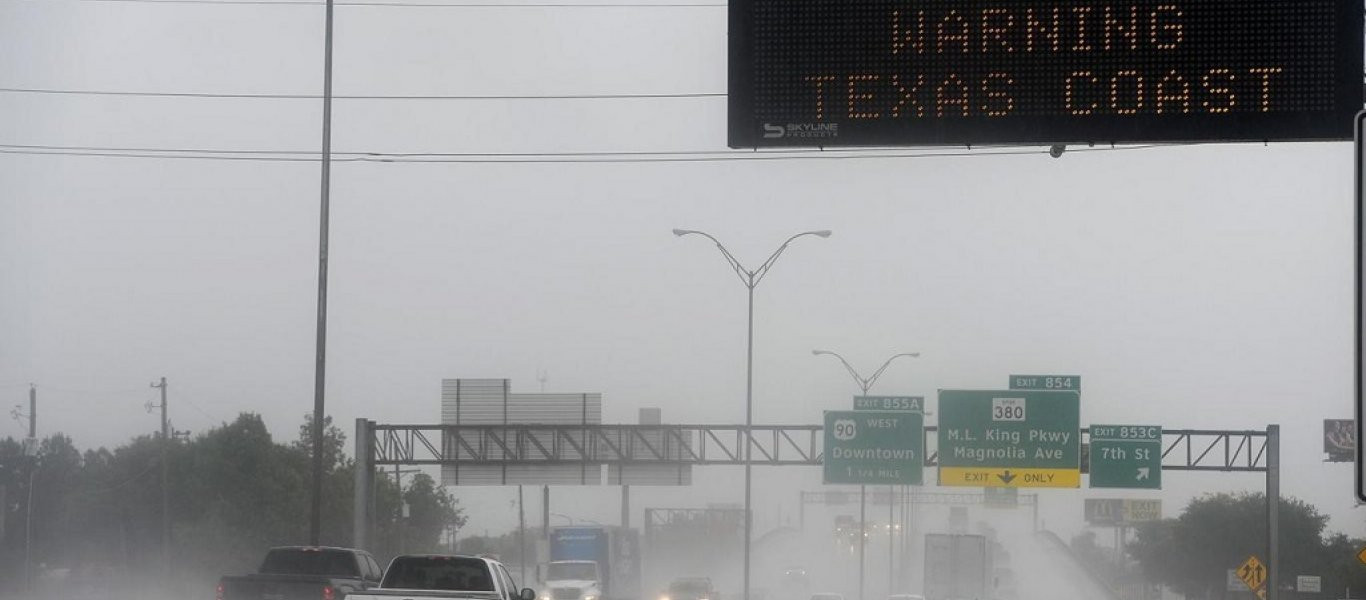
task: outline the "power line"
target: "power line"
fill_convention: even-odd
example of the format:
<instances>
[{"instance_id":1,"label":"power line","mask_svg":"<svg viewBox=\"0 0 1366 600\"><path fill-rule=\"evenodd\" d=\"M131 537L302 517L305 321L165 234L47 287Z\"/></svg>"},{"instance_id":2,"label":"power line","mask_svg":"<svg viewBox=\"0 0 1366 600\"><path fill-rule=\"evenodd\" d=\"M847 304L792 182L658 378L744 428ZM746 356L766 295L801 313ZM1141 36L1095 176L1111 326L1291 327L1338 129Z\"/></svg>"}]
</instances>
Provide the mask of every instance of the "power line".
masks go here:
<instances>
[{"instance_id":1,"label":"power line","mask_svg":"<svg viewBox=\"0 0 1366 600\"><path fill-rule=\"evenodd\" d=\"M899 152L917 149L928 150L934 148L928 147L882 147L832 148L768 148L761 150L683 150L629 151L526 152L424 152L334 151L333 155L368 157L545 157L604 157L637 156L713 155L725 155L748 156L756 153L775 154L801 153L805 154L863 152ZM317 156L318 152L313 150L247 150L191 148L108 147L22 144L0 144L0 148L35 150L152 153L222 154L233 155L303 155L307 157ZM1012 148L1008 146L983 146L980 148Z\"/></svg>"},{"instance_id":2,"label":"power line","mask_svg":"<svg viewBox=\"0 0 1366 600\"><path fill-rule=\"evenodd\" d=\"M724 98L728 95L722 91L694 93L548 94L544 95L334 95L333 99L350 100L415 100L438 101L461 100L469 101L540 100L591 100ZM11 93L137 97L224 99L314 100L321 99L321 95L265 93L217 93L145 91L79 90L70 89L3 87L0 92Z\"/></svg>"},{"instance_id":3,"label":"power line","mask_svg":"<svg viewBox=\"0 0 1366 600\"><path fill-rule=\"evenodd\" d=\"M44 392L54 392L70 394L89 395L122 396L141 395L146 393L145 389L138 388L132 389L106 389L102 390L76 389L58 387L54 387L47 385L43 385L42 388Z\"/></svg>"},{"instance_id":4,"label":"power line","mask_svg":"<svg viewBox=\"0 0 1366 600\"><path fill-rule=\"evenodd\" d=\"M631 2L609 3L546 3L542 2L530 3L460 3L438 2L429 3L397 1L391 2L355 0L334 2L334 6L397 8L595 8L708 8L727 7L727 3L679 3L671 2L651 3ZM231 6L235 5L315 7L324 6L324 2L313 0L68 0L72 2L99 4L157 4L180 5L218 5ZM18 2L35 2L39 0L10 0ZM45 3L51 4L53 0L40 0Z\"/></svg>"},{"instance_id":5,"label":"power line","mask_svg":"<svg viewBox=\"0 0 1366 600\"><path fill-rule=\"evenodd\" d=\"M578 164L601 163L691 163L796 160L833 160L1010 156L1048 154L1049 149L1017 149L1013 150L978 151L966 150L913 152L885 152L854 154L838 154L822 152L811 152L800 154L779 154L764 152L739 153L730 155L690 156L671 155L647 156L612 155L599 157L583 156L561 156L552 154L505 157L475 155L456 157L434 156L357 156L334 158L334 162L441 164L543 164L566 163ZM182 159L271 162L318 162L318 158L286 156L241 156L105 151L31 150L0 149L0 154L158 159ZM1187 144L1152 144L1130 146L1079 148L1068 152L1114 151L1147 149L1191 145Z\"/></svg>"},{"instance_id":6,"label":"power line","mask_svg":"<svg viewBox=\"0 0 1366 600\"><path fill-rule=\"evenodd\" d=\"M224 421L211 415L198 405L187 398L182 398L180 401L187 403L195 410L209 420L211 424L220 423Z\"/></svg>"}]
</instances>

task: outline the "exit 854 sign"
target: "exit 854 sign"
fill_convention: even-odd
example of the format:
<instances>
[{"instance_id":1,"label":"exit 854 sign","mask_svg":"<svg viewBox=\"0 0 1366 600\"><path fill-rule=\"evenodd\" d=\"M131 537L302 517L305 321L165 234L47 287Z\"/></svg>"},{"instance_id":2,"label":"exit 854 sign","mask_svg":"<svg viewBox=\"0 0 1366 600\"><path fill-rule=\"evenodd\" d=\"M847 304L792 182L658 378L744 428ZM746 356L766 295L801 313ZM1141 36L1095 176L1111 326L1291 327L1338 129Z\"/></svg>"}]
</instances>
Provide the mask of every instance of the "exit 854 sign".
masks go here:
<instances>
[{"instance_id":1,"label":"exit 854 sign","mask_svg":"<svg viewBox=\"0 0 1366 600\"><path fill-rule=\"evenodd\" d=\"M734 147L1250 140L1346 140L1352 137L1352 115L1362 107L1362 8L1360 0L833 0L731 0L730 9L729 144Z\"/></svg>"}]
</instances>

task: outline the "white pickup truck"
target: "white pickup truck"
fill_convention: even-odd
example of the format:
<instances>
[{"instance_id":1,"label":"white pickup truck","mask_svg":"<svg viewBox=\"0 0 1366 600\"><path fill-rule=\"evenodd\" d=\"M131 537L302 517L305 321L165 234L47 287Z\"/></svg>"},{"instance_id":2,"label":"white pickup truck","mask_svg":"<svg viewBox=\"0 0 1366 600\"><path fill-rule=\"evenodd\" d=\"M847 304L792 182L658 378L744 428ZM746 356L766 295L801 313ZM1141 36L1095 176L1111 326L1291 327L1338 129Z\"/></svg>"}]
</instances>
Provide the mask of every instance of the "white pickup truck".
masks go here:
<instances>
[{"instance_id":1,"label":"white pickup truck","mask_svg":"<svg viewBox=\"0 0 1366 600\"><path fill-rule=\"evenodd\" d=\"M536 600L536 593L528 588L518 590L515 582L506 568L499 562L485 558L451 555L400 555L391 561L379 586L347 595L346 600L442 599L477 600Z\"/></svg>"}]
</instances>

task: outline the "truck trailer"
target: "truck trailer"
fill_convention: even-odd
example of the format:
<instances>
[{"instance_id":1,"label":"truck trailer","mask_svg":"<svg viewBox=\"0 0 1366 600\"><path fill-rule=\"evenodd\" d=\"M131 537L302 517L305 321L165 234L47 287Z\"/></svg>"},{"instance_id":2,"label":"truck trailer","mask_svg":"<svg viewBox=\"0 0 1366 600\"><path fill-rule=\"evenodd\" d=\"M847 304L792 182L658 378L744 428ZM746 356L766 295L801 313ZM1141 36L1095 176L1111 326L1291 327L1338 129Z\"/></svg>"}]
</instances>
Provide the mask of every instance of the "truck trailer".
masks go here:
<instances>
[{"instance_id":1,"label":"truck trailer","mask_svg":"<svg viewBox=\"0 0 1366 600\"><path fill-rule=\"evenodd\" d=\"M549 559L545 572L545 588L540 600L639 600L641 559L638 534L633 530L614 526L575 526L551 528L549 544Z\"/></svg>"}]
</instances>

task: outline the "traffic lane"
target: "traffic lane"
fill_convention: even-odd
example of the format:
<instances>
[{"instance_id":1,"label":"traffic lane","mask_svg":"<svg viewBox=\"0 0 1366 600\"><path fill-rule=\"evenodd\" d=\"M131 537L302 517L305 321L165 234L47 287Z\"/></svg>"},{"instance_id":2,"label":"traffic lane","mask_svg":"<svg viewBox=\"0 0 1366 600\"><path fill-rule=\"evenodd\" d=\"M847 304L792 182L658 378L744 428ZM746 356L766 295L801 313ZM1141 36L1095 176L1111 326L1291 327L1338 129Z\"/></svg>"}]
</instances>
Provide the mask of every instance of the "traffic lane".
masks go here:
<instances>
[{"instance_id":1,"label":"traffic lane","mask_svg":"<svg viewBox=\"0 0 1366 600\"><path fill-rule=\"evenodd\" d=\"M1109 591L1094 581L1065 549L1038 536L1026 534L1018 534L1002 540L1011 555L1011 565L1016 582L1016 594L1020 600L1105 600L1112 597Z\"/></svg>"}]
</instances>

